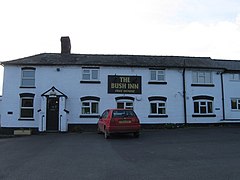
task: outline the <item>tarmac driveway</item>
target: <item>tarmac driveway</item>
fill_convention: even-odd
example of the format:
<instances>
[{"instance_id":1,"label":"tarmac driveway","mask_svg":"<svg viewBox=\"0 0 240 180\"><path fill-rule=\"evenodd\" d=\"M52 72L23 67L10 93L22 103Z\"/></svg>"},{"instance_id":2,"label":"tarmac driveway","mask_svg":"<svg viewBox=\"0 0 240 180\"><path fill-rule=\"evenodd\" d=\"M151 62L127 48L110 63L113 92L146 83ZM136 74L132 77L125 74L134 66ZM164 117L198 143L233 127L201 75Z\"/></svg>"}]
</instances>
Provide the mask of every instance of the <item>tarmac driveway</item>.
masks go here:
<instances>
[{"instance_id":1,"label":"tarmac driveway","mask_svg":"<svg viewBox=\"0 0 240 180\"><path fill-rule=\"evenodd\" d=\"M134 138L130 135L117 136L105 141L104 136L96 133L88 133L46 134L34 135L26 137L8 138L0 139L0 179L27 180L65 179L70 180L99 179L101 180L114 179L179 179L240 179L240 127L215 127L211 128L200 128L168 129L149 131L142 132L139 139Z\"/></svg>"}]
</instances>

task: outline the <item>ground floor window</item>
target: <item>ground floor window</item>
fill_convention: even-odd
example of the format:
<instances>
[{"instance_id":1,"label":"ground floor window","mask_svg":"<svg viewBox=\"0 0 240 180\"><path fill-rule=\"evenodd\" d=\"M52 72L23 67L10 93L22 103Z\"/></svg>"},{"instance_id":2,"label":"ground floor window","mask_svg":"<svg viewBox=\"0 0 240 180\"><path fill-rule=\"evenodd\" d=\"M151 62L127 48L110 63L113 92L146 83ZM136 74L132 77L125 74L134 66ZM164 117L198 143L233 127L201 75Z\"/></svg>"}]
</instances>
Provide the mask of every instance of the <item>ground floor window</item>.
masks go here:
<instances>
[{"instance_id":1,"label":"ground floor window","mask_svg":"<svg viewBox=\"0 0 240 180\"><path fill-rule=\"evenodd\" d=\"M213 102L211 101L206 101L202 100L204 101L195 101L194 104L194 113L197 114L206 114L213 113Z\"/></svg>"},{"instance_id":2,"label":"ground floor window","mask_svg":"<svg viewBox=\"0 0 240 180\"><path fill-rule=\"evenodd\" d=\"M194 117L215 116L213 111L213 105L214 97L208 96L197 96L193 97L194 112L193 117Z\"/></svg>"},{"instance_id":3,"label":"ground floor window","mask_svg":"<svg viewBox=\"0 0 240 180\"><path fill-rule=\"evenodd\" d=\"M126 109L133 109L133 102L121 101L123 102L117 102L117 108Z\"/></svg>"},{"instance_id":4,"label":"ground floor window","mask_svg":"<svg viewBox=\"0 0 240 180\"><path fill-rule=\"evenodd\" d=\"M150 103L150 113L148 117L167 117L166 103L167 99L166 97L158 96L153 96L148 98Z\"/></svg>"},{"instance_id":5,"label":"ground floor window","mask_svg":"<svg viewBox=\"0 0 240 180\"><path fill-rule=\"evenodd\" d=\"M34 94L27 93L23 93L21 94L20 95L20 119L33 119L34 117Z\"/></svg>"},{"instance_id":6,"label":"ground floor window","mask_svg":"<svg viewBox=\"0 0 240 180\"><path fill-rule=\"evenodd\" d=\"M82 114L97 114L100 112L98 111L99 107L98 102L92 101L85 101L83 102L82 103Z\"/></svg>"},{"instance_id":7,"label":"ground floor window","mask_svg":"<svg viewBox=\"0 0 240 180\"><path fill-rule=\"evenodd\" d=\"M99 113L99 103L100 99L99 97L89 96L85 96L87 97L82 97L81 100L81 114L84 115L98 115Z\"/></svg>"},{"instance_id":8,"label":"ground floor window","mask_svg":"<svg viewBox=\"0 0 240 180\"><path fill-rule=\"evenodd\" d=\"M157 101L155 102L151 102L150 105L151 109L150 107L150 114L166 114L166 102L161 101Z\"/></svg>"},{"instance_id":9,"label":"ground floor window","mask_svg":"<svg viewBox=\"0 0 240 180\"><path fill-rule=\"evenodd\" d=\"M123 96L124 97L119 97L115 98L117 103L117 108L124 109L132 109L133 111L134 107L134 99L133 97Z\"/></svg>"},{"instance_id":10,"label":"ground floor window","mask_svg":"<svg viewBox=\"0 0 240 180\"><path fill-rule=\"evenodd\" d=\"M240 110L240 98L235 98L231 99L231 109L234 110Z\"/></svg>"}]
</instances>

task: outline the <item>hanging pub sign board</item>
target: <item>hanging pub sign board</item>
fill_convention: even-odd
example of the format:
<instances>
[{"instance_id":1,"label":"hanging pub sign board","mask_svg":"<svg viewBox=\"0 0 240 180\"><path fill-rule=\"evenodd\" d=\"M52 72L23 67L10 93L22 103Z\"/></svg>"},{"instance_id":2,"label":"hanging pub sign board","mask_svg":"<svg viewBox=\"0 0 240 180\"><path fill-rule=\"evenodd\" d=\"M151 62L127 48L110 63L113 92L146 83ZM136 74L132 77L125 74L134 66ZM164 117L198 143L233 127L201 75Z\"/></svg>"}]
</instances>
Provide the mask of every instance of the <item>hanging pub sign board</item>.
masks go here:
<instances>
[{"instance_id":1,"label":"hanging pub sign board","mask_svg":"<svg viewBox=\"0 0 240 180\"><path fill-rule=\"evenodd\" d=\"M111 94L140 94L142 93L141 80L141 76L126 76L112 75L108 75L108 93Z\"/></svg>"}]
</instances>

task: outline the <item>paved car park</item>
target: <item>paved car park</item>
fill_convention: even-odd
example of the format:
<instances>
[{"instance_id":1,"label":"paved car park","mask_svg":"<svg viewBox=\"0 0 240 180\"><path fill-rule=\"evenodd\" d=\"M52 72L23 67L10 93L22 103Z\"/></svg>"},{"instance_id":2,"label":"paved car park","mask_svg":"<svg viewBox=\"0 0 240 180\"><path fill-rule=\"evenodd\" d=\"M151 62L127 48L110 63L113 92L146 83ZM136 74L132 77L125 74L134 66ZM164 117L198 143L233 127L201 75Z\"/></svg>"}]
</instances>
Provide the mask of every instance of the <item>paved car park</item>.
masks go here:
<instances>
[{"instance_id":1,"label":"paved car park","mask_svg":"<svg viewBox=\"0 0 240 180\"><path fill-rule=\"evenodd\" d=\"M86 133L46 134L34 135L25 137L5 138L0 138L0 179L38 180L47 179L101 179L162 179L239 179L240 175L240 170L239 166L240 158L240 127L209 127L207 128L196 128L164 129L147 131L143 131L139 138L135 138L130 135L117 135L108 140L104 139L104 135L100 135L94 132Z\"/></svg>"}]
</instances>

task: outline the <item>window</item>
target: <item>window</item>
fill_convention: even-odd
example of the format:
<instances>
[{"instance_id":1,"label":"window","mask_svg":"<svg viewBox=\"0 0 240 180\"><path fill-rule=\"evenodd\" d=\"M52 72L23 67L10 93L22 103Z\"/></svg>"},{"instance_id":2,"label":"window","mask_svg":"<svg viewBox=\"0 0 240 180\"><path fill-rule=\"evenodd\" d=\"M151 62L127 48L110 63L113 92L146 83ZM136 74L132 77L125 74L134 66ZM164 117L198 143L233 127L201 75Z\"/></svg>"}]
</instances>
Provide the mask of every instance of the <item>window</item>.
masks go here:
<instances>
[{"instance_id":1,"label":"window","mask_svg":"<svg viewBox=\"0 0 240 180\"><path fill-rule=\"evenodd\" d=\"M235 81L240 81L240 74L230 74L230 80Z\"/></svg>"},{"instance_id":2,"label":"window","mask_svg":"<svg viewBox=\"0 0 240 180\"><path fill-rule=\"evenodd\" d=\"M20 119L28 120L28 119L30 120L34 118L34 94L26 93L22 93L24 94L20 94Z\"/></svg>"},{"instance_id":3,"label":"window","mask_svg":"<svg viewBox=\"0 0 240 180\"><path fill-rule=\"evenodd\" d=\"M192 80L193 84L212 84L212 73L207 71L195 71L193 72L192 73Z\"/></svg>"},{"instance_id":4,"label":"window","mask_svg":"<svg viewBox=\"0 0 240 180\"><path fill-rule=\"evenodd\" d=\"M82 114L98 114L98 102L94 101L90 101L91 100L87 101L83 101L82 104Z\"/></svg>"},{"instance_id":5,"label":"window","mask_svg":"<svg viewBox=\"0 0 240 180\"><path fill-rule=\"evenodd\" d=\"M22 68L22 74L21 83L21 87L35 87L35 68Z\"/></svg>"},{"instance_id":6,"label":"window","mask_svg":"<svg viewBox=\"0 0 240 180\"><path fill-rule=\"evenodd\" d=\"M197 114L204 114L213 113L213 108L212 110L213 105L212 101L208 101L205 100L201 101L195 101L194 104L194 113Z\"/></svg>"},{"instance_id":7,"label":"window","mask_svg":"<svg viewBox=\"0 0 240 180\"><path fill-rule=\"evenodd\" d=\"M240 98L238 99L239 98L235 98L231 99L231 109L234 110L240 110Z\"/></svg>"},{"instance_id":8,"label":"window","mask_svg":"<svg viewBox=\"0 0 240 180\"><path fill-rule=\"evenodd\" d=\"M148 98L150 102L150 115L147 117L168 117L166 113L166 104L167 98L165 97L157 96L153 96Z\"/></svg>"},{"instance_id":9,"label":"window","mask_svg":"<svg viewBox=\"0 0 240 180\"><path fill-rule=\"evenodd\" d=\"M92 83L92 82L96 83L100 83L99 78L99 68L82 68L82 79L81 83L85 83L87 82Z\"/></svg>"},{"instance_id":10,"label":"window","mask_svg":"<svg viewBox=\"0 0 240 180\"><path fill-rule=\"evenodd\" d=\"M82 97L81 100L81 116L79 117L100 117L98 116L99 114L99 104L100 98L92 96L85 96L87 97Z\"/></svg>"},{"instance_id":11,"label":"window","mask_svg":"<svg viewBox=\"0 0 240 180\"><path fill-rule=\"evenodd\" d=\"M213 117L217 116L213 114L213 103L214 97L208 96L196 96L194 97L193 98L194 112L193 117L205 117L205 116L209 117Z\"/></svg>"},{"instance_id":12,"label":"window","mask_svg":"<svg viewBox=\"0 0 240 180\"><path fill-rule=\"evenodd\" d=\"M153 69L155 68L150 68L150 76L148 84L167 84L165 74L165 70Z\"/></svg>"},{"instance_id":13,"label":"window","mask_svg":"<svg viewBox=\"0 0 240 180\"><path fill-rule=\"evenodd\" d=\"M127 96L123 96L121 97L117 97L115 98L117 102L117 108L126 109L131 109L133 110L134 109L134 105L133 101L134 103L134 98L132 97Z\"/></svg>"},{"instance_id":14,"label":"window","mask_svg":"<svg viewBox=\"0 0 240 180\"><path fill-rule=\"evenodd\" d=\"M165 70L150 70L150 81L160 82L164 82L165 80Z\"/></svg>"}]
</instances>

